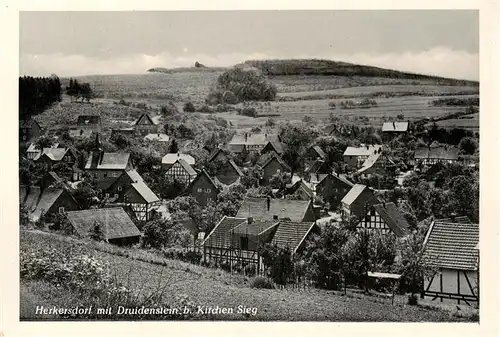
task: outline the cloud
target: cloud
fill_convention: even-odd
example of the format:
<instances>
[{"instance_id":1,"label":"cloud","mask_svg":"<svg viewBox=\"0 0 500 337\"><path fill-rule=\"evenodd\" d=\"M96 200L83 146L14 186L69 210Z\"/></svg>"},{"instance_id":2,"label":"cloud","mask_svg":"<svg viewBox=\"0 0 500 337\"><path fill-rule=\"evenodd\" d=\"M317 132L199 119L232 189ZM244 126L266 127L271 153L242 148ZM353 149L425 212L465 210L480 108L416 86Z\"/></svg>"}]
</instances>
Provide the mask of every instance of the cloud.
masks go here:
<instances>
[{"instance_id":1,"label":"cloud","mask_svg":"<svg viewBox=\"0 0 500 337\"><path fill-rule=\"evenodd\" d=\"M193 66L196 61L208 66L230 66L251 59L265 59L292 58L290 55L280 55L266 52L249 54L241 53L228 53L219 55L193 54L186 52L179 56L174 56L166 51L155 55L136 54L107 59L78 55L54 54L22 54L20 60L20 75L47 76L54 73L62 77L96 74L131 74L144 73L148 69L155 67L173 68L178 67ZM397 53L355 53L347 54L337 53L333 54L311 55L306 54L293 56L295 58L322 58L374 66L418 73L473 80L479 80L479 54L442 47L437 47L426 51Z\"/></svg>"}]
</instances>

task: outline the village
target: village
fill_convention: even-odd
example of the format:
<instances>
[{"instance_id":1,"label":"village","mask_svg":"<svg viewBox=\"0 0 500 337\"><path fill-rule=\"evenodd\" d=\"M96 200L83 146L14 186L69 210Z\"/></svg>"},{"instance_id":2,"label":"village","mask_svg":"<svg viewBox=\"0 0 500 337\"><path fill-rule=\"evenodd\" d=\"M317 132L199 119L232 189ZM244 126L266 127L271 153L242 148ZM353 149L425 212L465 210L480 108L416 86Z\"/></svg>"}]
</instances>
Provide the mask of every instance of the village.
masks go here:
<instances>
[{"instance_id":1,"label":"village","mask_svg":"<svg viewBox=\"0 0 500 337\"><path fill-rule=\"evenodd\" d=\"M168 115L145 111L127 127L104 129L101 115L79 115L65 131L52 132L42 128L35 118L20 119L20 195L21 219L42 230L101 241L116 245L168 250L172 247L180 247L188 253L175 255L186 261L228 271L272 280L276 285L308 284L327 289L343 289L354 286L368 289L368 285L390 292L409 292L429 301L463 304L476 307L479 303L478 271L479 247L478 206L468 199L471 183L453 180L455 175L468 179L478 173L477 146L471 150L466 147L475 137L466 133L450 134L456 145L433 140L443 129L428 128L417 121L405 121L400 118L385 122L365 135L362 129L334 118L322 130L306 125L267 123L265 128L231 132L224 143L221 137L192 151L180 150L183 137L178 124L168 122ZM337 247L338 253L352 242L361 257L352 259L349 251L343 261L328 261L331 257L318 255L337 235L345 247ZM164 150L161 159L141 158L126 150L132 141ZM306 271L304 263L311 264L315 272Z\"/></svg>"}]
</instances>

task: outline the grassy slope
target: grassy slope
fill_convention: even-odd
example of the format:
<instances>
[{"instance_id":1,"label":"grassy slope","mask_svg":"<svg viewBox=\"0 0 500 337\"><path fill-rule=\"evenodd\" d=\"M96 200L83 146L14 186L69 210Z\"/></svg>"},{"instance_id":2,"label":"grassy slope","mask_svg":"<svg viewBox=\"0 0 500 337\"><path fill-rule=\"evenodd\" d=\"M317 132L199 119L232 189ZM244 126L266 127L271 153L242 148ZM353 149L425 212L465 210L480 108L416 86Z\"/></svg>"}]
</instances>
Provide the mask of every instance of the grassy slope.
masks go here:
<instances>
[{"instance_id":1,"label":"grassy slope","mask_svg":"<svg viewBox=\"0 0 500 337\"><path fill-rule=\"evenodd\" d=\"M222 271L188 264L176 261L162 259L164 266L108 253L102 250L117 252L123 250L108 245L89 243L85 243L88 252L109 263L111 273L136 290L145 293L154 289L160 284L168 286L169 299L179 294L185 294L197 305L236 307L240 305L259 308L256 316L244 316L240 314L217 316L221 319L242 320L246 319L269 320L334 321L459 321L463 319L452 316L447 312L426 309L399 304L391 306L388 299L379 299L358 295L341 296L333 292L315 289L299 290L269 290L248 288L250 280L241 276L230 275ZM54 304L61 304L62 299L71 298L71 294L59 293L45 283L22 282L21 303L29 304L21 310L29 318L34 298ZM71 251L72 240L52 234L21 231L21 249L40 248L51 246ZM137 257L145 255L141 252L129 250L129 255ZM83 241L77 241L80 246Z\"/></svg>"}]
</instances>

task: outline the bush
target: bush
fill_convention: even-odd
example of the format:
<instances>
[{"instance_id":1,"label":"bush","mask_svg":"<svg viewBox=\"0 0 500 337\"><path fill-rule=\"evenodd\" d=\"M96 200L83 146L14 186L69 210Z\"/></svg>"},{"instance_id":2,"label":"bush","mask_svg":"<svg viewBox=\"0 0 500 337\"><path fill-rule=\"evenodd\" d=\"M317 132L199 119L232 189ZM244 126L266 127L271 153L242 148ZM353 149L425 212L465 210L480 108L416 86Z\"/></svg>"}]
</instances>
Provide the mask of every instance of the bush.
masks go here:
<instances>
[{"instance_id":1,"label":"bush","mask_svg":"<svg viewBox=\"0 0 500 337\"><path fill-rule=\"evenodd\" d=\"M413 306L418 304L418 299L417 295L413 294L409 295L408 296L408 304Z\"/></svg>"},{"instance_id":2,"label":"bush","mask_svg":"<svg viewBox=\"0 0 500 337\"><path fill-rule=\"evenodd\" d=\"M183 107L183 111L186 112L196 112L196 108L192 102L186 102Z\"/></svg>"},{"instance_id":3,"label":"bush","mask_svg":"<svg viewBox=\"0 0 500 337\"><path fill-rule=\"evenodd\" d=\"M164 257L168 259L175 259L194 264L200 264L202 257L202 256L201 252L192 250L193 249L172 248L168 248L162 250Z\"/></svg>"},{"instance_id":4,"label":"bush","mask_svg":"<svg viewBox=\"0 0 500 337\"><path fill-rule=\"evenodd\" d=\"M243 115L251 117L257 117L257 112L255 108L251 107L244 107L240 112L241 115Z\"/></svg>"},{"instance_id":5,"label":"bush","mask_svg":"<svg viewBox=\"0 0 500 337\"><path fill-rule=\"evenodd\" d=\"M246 275L251 276L255 276L256 272L256 265L254 264L250 264L246 266L245 265L244 271Z\"/></svg>"},{"instance_id":6,"label":"bush","mask_svg":"<svg viewBox=\"0 0 500 337\"><path fill-rule=\"evenodd\" d=\"M254 278L251 283L251 288L266 289L274 289L274 286L271 280L265 277L259 276L258 276Z\"/></svg>"},{"instance_id":7,"label":"bush","mask_svg":"<svg viewBox=\"0 0 500 337\"><path fill-rule=\"evenodd\" d=\"M166 105L162 105L160 108L160 111L163 116L171 116L177 114L179 112L177 108L173 102L169 101Z\"/></svg>"},{"instance_id":8,"label":"bush","mask_svg":"<svg viewBox=\"0 0 500 337\"><path fill-rule=\"evenodd\" d=\"M213 113L214 111L215 110L211 107L207 105L204 105L198 109L198 112L207 113Z\"/></svg>"}]
</instances>

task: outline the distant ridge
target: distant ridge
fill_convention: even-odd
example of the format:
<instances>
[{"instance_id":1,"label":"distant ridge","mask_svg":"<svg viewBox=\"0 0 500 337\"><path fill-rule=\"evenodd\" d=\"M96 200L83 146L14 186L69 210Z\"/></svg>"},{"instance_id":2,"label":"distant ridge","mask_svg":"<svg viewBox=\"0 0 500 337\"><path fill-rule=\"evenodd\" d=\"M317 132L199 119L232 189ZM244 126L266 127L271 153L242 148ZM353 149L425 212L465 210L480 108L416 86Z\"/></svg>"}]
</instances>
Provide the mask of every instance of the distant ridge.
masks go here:
<instances>
[{"instance_id":1,"label":"distant ridge","mask_svg":"<svg viewBox=\"0 0 500 337\"><path fill-rule=\"evenodd\" d=\"M479 86L479 82L475 81L447 78L436 76L419 74L408 72L399 71L364 65L320 59L278 59L274 60L248 60L243 63L259 69L266 75L271 76L302 75L346 76L384 77L389 78L401 79L430 80L437 80L439 84L458 85L475 85Z\"/></svg>"},{"instance_id":2,"label":"distant ridge","mask_svg":"<svg viewBox=\"0 0 500 337\"><path fill-rule=\"evenodd\" d=\"M202 66L204 67L190 67L168 68L158 67L152 68L147 70L147 72L166 73L172 73L193 72L220 72L224 71L229 68L225 67L208 67Z\"/></svg>"}]
</instances>

